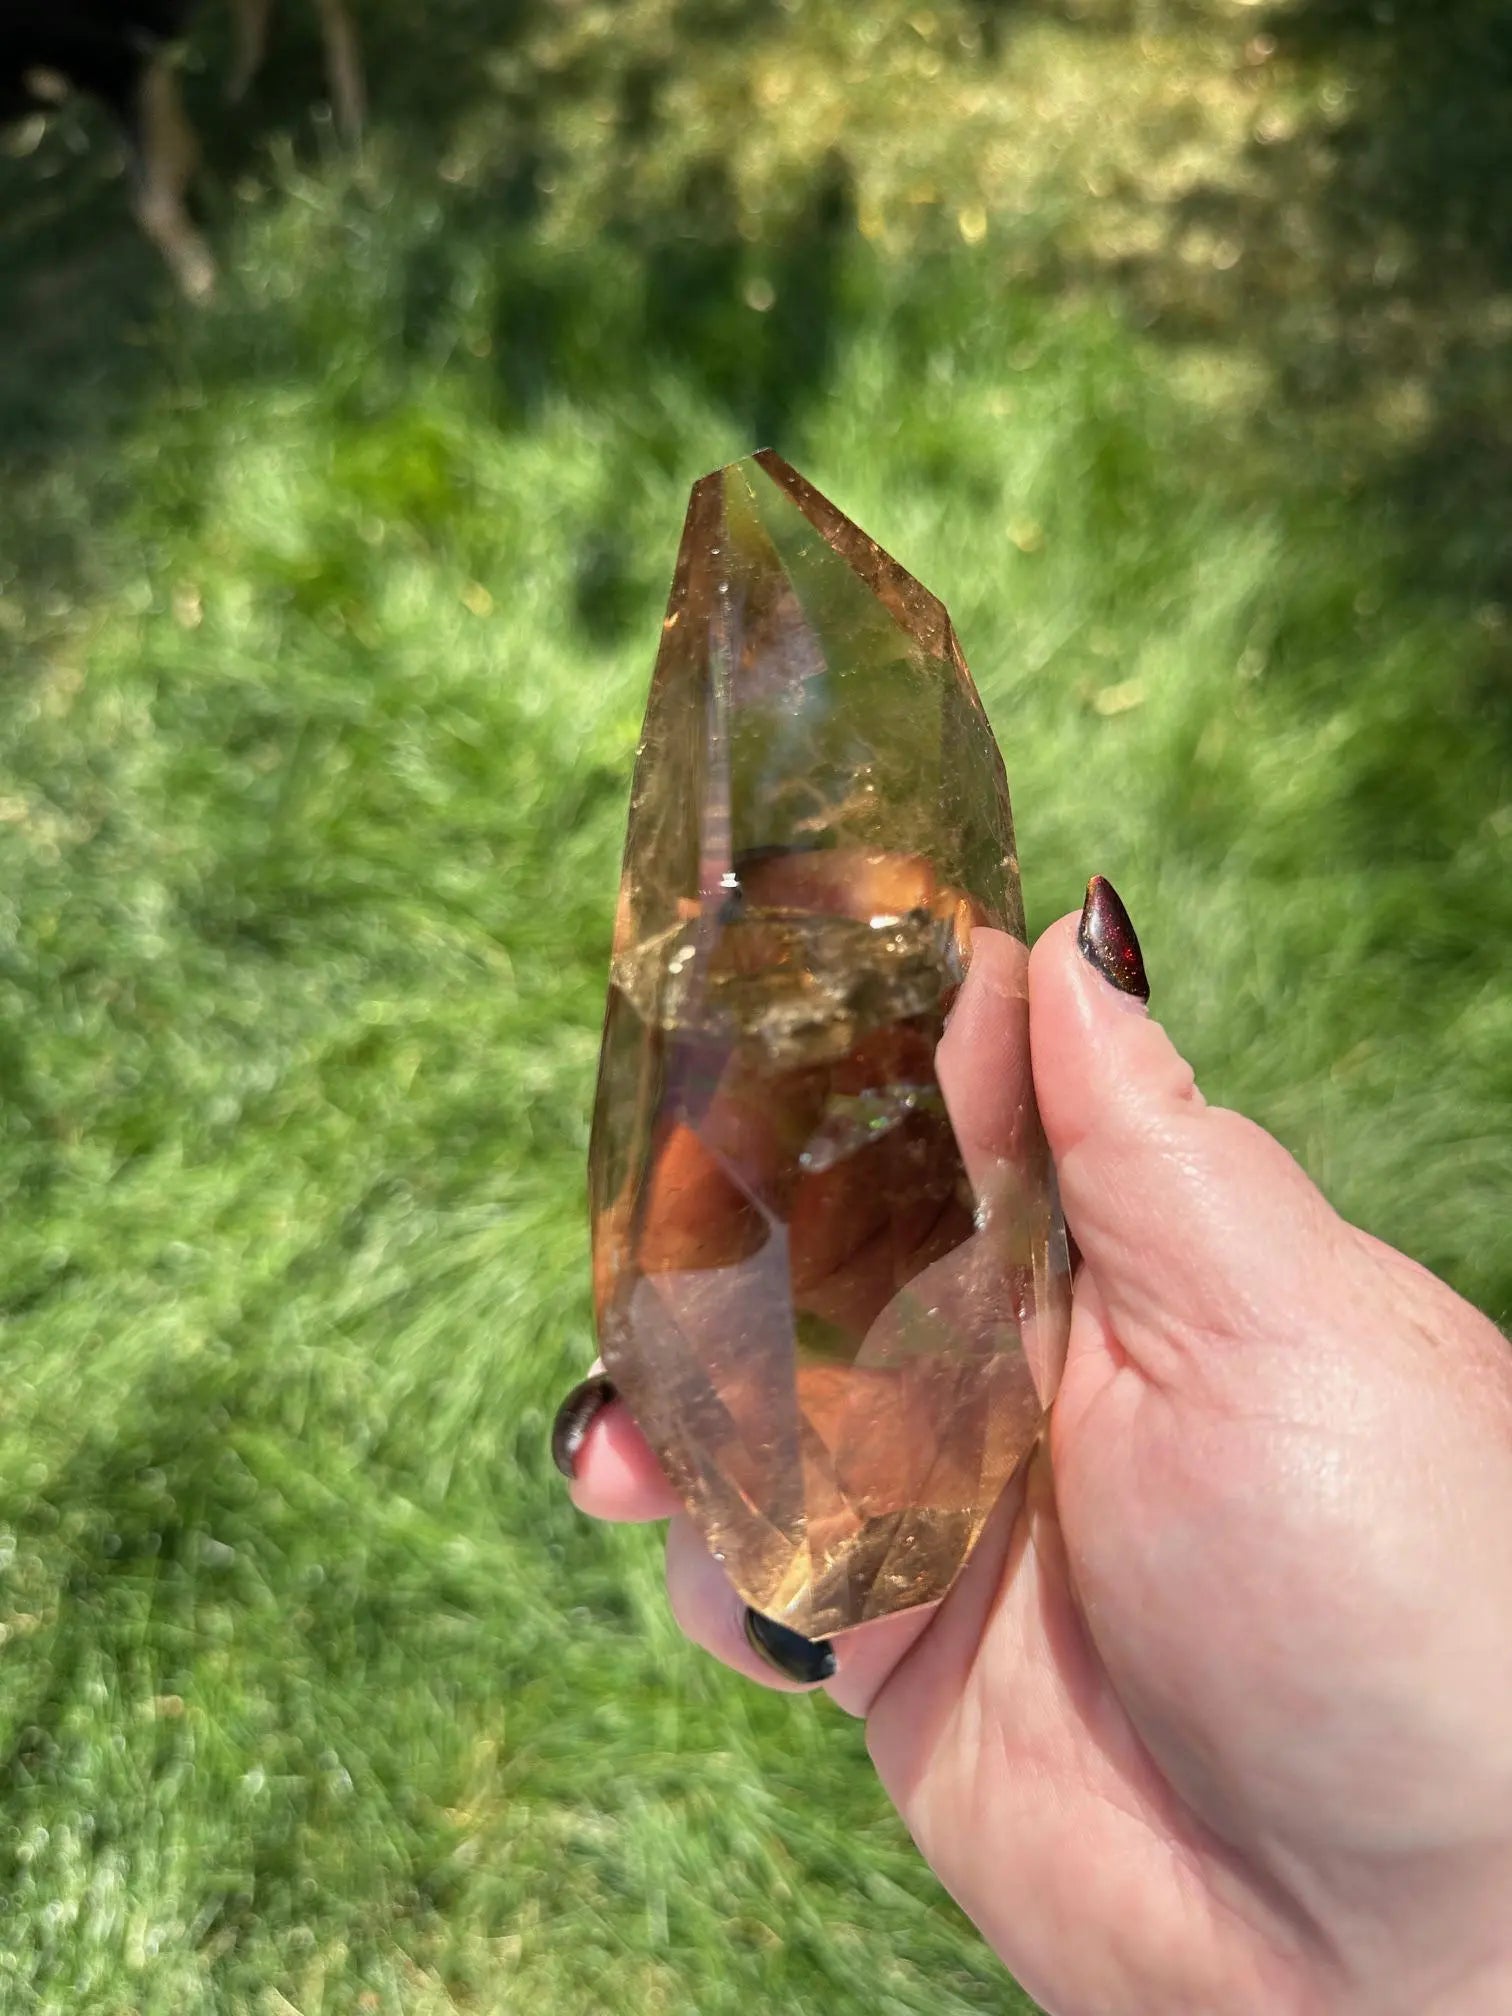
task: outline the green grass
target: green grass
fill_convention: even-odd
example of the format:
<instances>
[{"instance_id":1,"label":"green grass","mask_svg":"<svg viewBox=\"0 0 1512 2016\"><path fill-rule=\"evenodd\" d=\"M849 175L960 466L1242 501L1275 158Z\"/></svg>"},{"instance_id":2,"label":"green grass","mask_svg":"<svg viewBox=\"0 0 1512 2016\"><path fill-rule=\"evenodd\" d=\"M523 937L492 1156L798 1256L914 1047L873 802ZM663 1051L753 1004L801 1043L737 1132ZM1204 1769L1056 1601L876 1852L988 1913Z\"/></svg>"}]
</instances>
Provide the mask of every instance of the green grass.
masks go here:
<instances>
[{"instance_id":1,"label":"green grass","mask_svg":"<svg viewBox=\"0 0 1512 2016\"><path fill-rule=\"evenodd\" d=\"M0 174L0 651L0 1165L6 1370L0 1431L0 2008L22 2012L550 2012L550 2016L953 2016L1027 2008L919 1866L838 1713L749 1691L685 1650L664 1611L652 1537L588 1529L568 1508L543 1448L553 1401L591 1358L581 1174L628 769L687 484L706 467L770 438L949 601L1007 754L1034 925L1073 905L1090 870L1112 874L1139 921L1160 1008L1215 1096L1274 1126L1350 1214L1423 1258L1504 1321L1511 1309L1512 541L1503 488L1512 409L1512 35L1494 0L1273 9L1204 0L604 5L403 7L364 7L375 114L364 160L344 160L306 108L319 66L296 8L257 109L220 115L213 15L188 83L212 142L205 203L226 278L209 312L185 311L129 229L88 112Z\"/></svg>"}]
</instances>

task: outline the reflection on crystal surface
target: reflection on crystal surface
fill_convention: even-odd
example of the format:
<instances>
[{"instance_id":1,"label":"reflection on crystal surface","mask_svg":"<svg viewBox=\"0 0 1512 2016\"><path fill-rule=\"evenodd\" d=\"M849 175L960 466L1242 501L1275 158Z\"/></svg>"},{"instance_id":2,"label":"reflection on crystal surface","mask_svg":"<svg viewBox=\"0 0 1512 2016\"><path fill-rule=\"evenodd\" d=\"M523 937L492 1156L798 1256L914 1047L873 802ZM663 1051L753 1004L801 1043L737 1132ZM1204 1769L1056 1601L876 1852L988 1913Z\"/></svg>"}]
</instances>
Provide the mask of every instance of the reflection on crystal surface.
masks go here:
<instances>
[{"instance_id":1,"label":"reflection on crystal surface","mask_svg":"<svg viewBox=\"0 0 1512 2016\"><path fill-rule=\"evenodd\" d=\"M590 1157L596 1307L605 1362L708 1542L749 1604L812 1637L943 1596L1038 1427L1065 1348L1066 1252L1029 1079L1022 912L1003 766L943 607L778 458L764 452L694 486L637 762Z\"/></svg>"}]
</instances>

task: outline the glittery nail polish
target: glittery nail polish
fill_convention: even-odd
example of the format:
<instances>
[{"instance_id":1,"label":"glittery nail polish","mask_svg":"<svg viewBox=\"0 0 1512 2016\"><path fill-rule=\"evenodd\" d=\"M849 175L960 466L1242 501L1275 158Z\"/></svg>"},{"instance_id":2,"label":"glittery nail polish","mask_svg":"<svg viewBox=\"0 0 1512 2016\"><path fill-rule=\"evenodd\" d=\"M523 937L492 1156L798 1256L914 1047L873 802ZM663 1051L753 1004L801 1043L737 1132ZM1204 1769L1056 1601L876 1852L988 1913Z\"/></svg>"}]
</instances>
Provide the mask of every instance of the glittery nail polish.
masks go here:
<instances>
[{"instance_id":1,"label":"glittery nail polish","mask_svg":"<svg viewBox=\"0 0 1512 2016\"><path fill-rule=\"evenodd\" d=\"M1139 942L1125 906L1110 882L1099 875L1090 880L1077 935L1077 948L1102 977L1120 991L1146 1003L1150 990Z\"/></svg>"}]
</instances>

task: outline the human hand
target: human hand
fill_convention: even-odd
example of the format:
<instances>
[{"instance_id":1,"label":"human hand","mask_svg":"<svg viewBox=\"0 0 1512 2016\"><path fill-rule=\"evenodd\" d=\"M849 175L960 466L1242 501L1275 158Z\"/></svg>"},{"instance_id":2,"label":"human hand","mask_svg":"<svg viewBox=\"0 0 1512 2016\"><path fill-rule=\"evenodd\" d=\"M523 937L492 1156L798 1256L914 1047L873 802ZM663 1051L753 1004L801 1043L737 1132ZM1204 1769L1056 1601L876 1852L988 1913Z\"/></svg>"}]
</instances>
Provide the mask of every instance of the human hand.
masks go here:
<instances>
[{"instance_id":1,"label":"human hand","mask_svg":"<svg viewBox=\"0 0 1512 2016\"><path fill-rule=\"evenodd\" d=\"M1492 1325L1418 1266L1341 1221L1278 1143L1238 1115L1206 1106L1167 1037L1143 1012L1138 951L1107 885L1094 883L1080 934L1070 917L1046 932L1029 965L1034 1082L1081 1254L1067 1367L1045 1444L1009 1489L948 1600L813 1647L758 1631L675 1503L645 1444L602 1380L586 1382L564 1407L557 1440L580 1507L603 1518L672 1518L667 1561L671 1602L688 1635L740 1671L780 1687L757 1642L865 1719L877 1770L930 1863L1019 1979L1057 2016L1479 2016L1512 2009L1512 1353Z\"/></svg>"}]
</instances>

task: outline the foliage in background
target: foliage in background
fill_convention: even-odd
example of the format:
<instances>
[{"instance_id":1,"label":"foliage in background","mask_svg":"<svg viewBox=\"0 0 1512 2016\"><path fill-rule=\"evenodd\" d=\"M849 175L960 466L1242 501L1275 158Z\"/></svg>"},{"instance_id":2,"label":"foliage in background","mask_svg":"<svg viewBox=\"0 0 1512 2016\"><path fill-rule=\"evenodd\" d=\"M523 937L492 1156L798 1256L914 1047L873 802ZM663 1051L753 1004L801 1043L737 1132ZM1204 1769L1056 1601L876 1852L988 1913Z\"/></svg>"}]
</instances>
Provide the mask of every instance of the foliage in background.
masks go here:
<instances>
[{"instance_id":1,"label":"foliage in background","mask_svg":"<svg viewBox=\"0 0 1512 2016\"><path fill-rule=\"evenodd\" d=\"M942 0L932 7L811 0L440 0L424 9L364 7L374 124L356 163L308 110L319 57L295 7L259 105L228 120L217 103L225 23L207 13L187 81L212 153L203 194L225 278L211 310L185 311L127 225L102 122L78 109L0 177L0 1167L6 1379L0 1434L0 2007L30 2012L516 2012L562 2016L953 2016L1026 2007L918 1865L868 1775L860 1732L825 1706L760 1696L687 1653L663 1611L655 1545L576 1520L543 1453L552 1403L591 1356L580 1179L629 760L688 482L709 465L771 439L949 602L1006 750L1034 924L1074 905L1090 870L1114 875L1140 924L1160 1009L1216 1097L1271 1124L1348 1211L1506 1318L1511 1311L1512 525L1503 488L1512 400L1512 28L1495 0L1273 6L1226 0Z\"/></svg>"}]
</instances>

